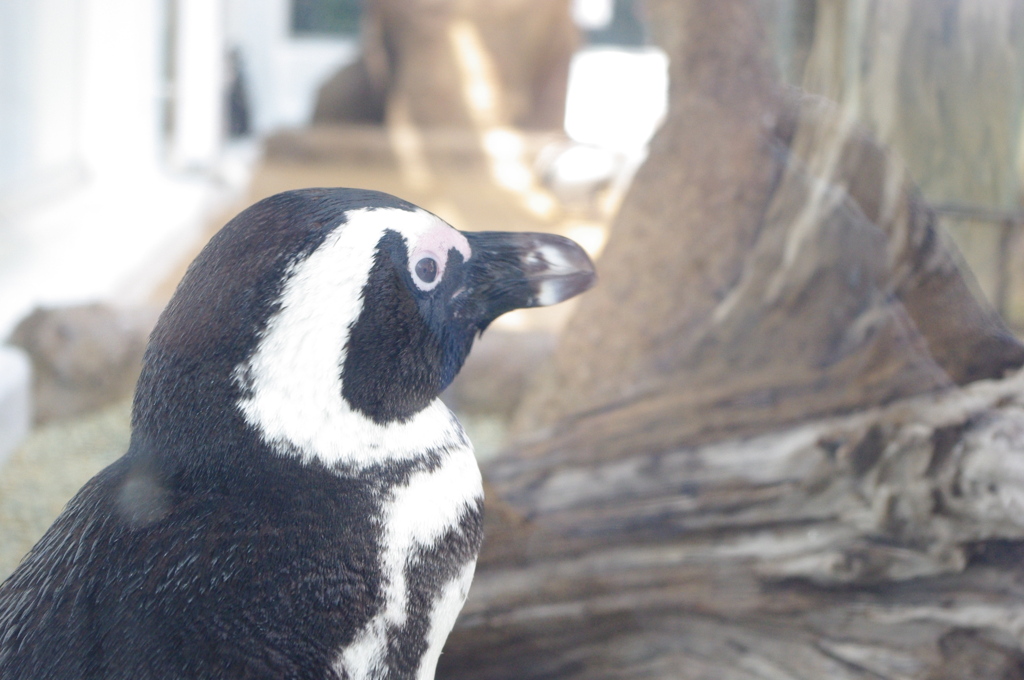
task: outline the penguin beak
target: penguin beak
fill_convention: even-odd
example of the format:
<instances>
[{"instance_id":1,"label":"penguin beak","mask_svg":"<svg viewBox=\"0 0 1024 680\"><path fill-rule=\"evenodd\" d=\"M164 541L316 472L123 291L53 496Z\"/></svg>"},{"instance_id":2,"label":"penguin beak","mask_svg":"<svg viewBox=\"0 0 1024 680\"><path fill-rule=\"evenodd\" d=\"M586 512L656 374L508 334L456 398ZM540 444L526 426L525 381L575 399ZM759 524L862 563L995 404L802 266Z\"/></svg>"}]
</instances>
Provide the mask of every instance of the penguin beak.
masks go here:
<instances>
[{"instance_id":1,"label":"penguin beak","mask_svg":"<svg viewBox=\"0 0 1024 680\"><path fill-rule=\"evenodd\" d=\"M551 234L508 232L465 232L473 253L467 262L467 298L475 303L480 331L500 315L515 309L553 305L573 297L589 289L597 281L594 265L583 249L572 240Z\"/></svg>"}]
</instances>

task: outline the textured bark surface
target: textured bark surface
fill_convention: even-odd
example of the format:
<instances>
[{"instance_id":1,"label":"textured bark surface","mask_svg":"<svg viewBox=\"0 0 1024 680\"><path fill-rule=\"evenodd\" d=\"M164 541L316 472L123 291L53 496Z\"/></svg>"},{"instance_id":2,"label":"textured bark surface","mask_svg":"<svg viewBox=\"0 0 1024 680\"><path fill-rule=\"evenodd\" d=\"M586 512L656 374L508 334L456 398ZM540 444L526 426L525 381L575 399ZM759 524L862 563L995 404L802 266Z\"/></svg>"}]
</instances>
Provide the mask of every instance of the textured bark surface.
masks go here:
<instances>
[{"instance_id":1,"label":"textured bark surface","mask_svg":"<svg viewBox=\"0 0 1024 680\"><path fill-rule=\"evenodd\" d=\"M789 71L791 82L800 83L809 91L826 96L866 126L879 141L902 157L926 201L968 210L941 220L978 274L980 287L1010 323L1024 329L1024 244L1019 225L1012 231L982 213L1016 212L1020 210L1024 101L1024 4L1018 0L893 0L844 0L816 2L813 17L800 10L808 0L778 0L784 8L779 32L794 39L783 42L783 61L794 65ZM804 68L801 62L804 36L810 31L815 38Z\"/></svg>"},{"instance_id":2,"label":"textured bark surface","mask_svg":"<svg viewBox=\"0 0 1024 680\"><path fill-rule=\"evenodd\" d=\"M882 143L901 154L927 200L935 202L970 204L1005 210L1018 208L1020 197L1021 114L1024 109L1024 80L1019 76L1024 65L1024 4L1018 0L838 0L816 3L813 46L800 79L807 91L825 96L858 118Z\"/></svg>"},{"instance_id":3,"label":"textured bark surface","mask_svg":"<svg viewBox=\"0 0 1024 680\"><path fill-rule=\"evenodd\" d=\"M552 678L795 679L1000 679L1024 677L1024 584L1020 569L1024 553L1024 374L1005 380L978 383L937 396L924 396L848 416L821 420L757 437L600 462L506 459L488 469L490 510L484 554L465 611L443 654L438 678L479 680Z\"/></svg>"},{"instance_id":4,"label":"textured bark surface","mask_svg":"<svg viewBox=\"0 0 1024 680\"><path fill-rule=\"evenodd\" d=\"M564 114L569 63L580 38L571 18L569 0L372 0L366 3L362 40L362 59L333 77L320 92L314 119L317 123L384 121L385 111L400 106L402 115L421 127L470 127L480 124L480 116L488 118L486 124L561 130Z\"/></svg>"},{"instance_id":5,"label":"textured bark surface","mask_svg":"<svg viewBox=\"0 0 1024 680\"><path fill-rule=\"evenodd\" d=\"M923 203L900 161L885 152L844 110L817 99L792 95L783 105L769 64L751 70L757 51L740 47L758 39L753 8L748 9L751 34L737 34L743 24L728 3L716 7L726 25L708 26L709 14L688 18L682 12L687 3L663 3L664 26L702 26L695 42L687 35L667 44L674 63L682 62L697 75L673 68L673 81L686 83L685 92L673 96L669 117L620 212L599 267L602 284L583 299L552 362L517 416L517 432L541 443L521 449L524 456L559 448L581 455L610 456L765 430L803 418L840 413L999 374L1024 362L1024 351L994 312L974 292L973 279ZM722 40L719 53L702 41ZM731 88L748 94L725 100Z\"/></svg>"},{"instance_id":6,"label":"textured bark surface","mask_svg":"<svg viewBox=\"0 0 1024 680\"><path fill-rule=\"evenodd\" d=\"M670 115L651 143L650 157L637 174L602 255L599 287L585 297L556 359L555 369L524 409L521 430L549 424L573 414L631 398L663 383L695 332L741 275L744 256L756 241L768 196L781 170L769 137L781 108L781 96L763 34L762 18L750 2L663 2L650 4L652 23L670 56Z\"/></svg>"},{"instance_id":7,"label":"textured bark surface","mask_svg":"<svg viewBox=\"0 0 1024 680\"><path fill-rule=\"evenodd\" d=\"M661 0L650 4L672 63L670 114L620 213L599 266L600 285L584 297L545 371L518 415L520 443L484 470L489 483L487 539L470 598L443 656L437 677L452 679L885 679L1024 678L1024 374L1012 372L1024 361L1022 347L982 301L902 166L859 127L849 111L815 98L783 95L765 52L757 2Z\"/></svg>"}]
</instances>

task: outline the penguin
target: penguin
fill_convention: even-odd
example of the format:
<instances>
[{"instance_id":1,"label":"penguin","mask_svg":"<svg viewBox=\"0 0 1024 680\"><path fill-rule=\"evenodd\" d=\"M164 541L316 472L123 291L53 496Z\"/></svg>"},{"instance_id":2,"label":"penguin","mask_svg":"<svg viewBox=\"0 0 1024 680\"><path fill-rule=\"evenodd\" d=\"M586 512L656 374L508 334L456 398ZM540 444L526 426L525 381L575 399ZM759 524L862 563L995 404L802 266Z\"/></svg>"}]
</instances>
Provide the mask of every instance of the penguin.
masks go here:
<instances>
[{"instance_id":1,"label":"penguin","mask_svg":"<svg viewBox=\"0 0 1024 680\"><path fill-rule=\"evenodd\" d=\"M388 680L433 678L440 651L467 596L482 536L482 484L469 440L438 396L457 374L477 336L496 318L509 310L555 304L585 291L596 281L593 263L570 239L548 234L458 231L431 213L390 195L366 190L329 188L284 192L252 205L221 229L191 264L151 334L133 403L128 452L85 484L0 589L0 677L5 679L278 679Z\"/></svg>"}]
</instances>

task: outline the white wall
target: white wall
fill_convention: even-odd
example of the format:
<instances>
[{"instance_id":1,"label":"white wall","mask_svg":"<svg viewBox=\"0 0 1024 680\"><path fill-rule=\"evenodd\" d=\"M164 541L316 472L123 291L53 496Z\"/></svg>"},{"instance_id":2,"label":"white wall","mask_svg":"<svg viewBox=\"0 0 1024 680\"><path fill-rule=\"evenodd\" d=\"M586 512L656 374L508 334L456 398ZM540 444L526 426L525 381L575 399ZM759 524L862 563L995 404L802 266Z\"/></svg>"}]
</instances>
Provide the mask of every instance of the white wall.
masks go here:
<instances>
[{"instance_id":1,"label":"white wall","mask_svg":"<svg viewBox=\"0 0 1024 680\"><path fill-rule=\"evenodd\" d=\"M154 171L161 156L161 44L164 0L3 0L0 4L0 209L17 210L64 193L89 180Z\"/></svg>"},{"instance_id":2,"label":"white wall","mask_svg":"<svg viewBox=\"0 0 1024 680\"><path fill-rule=\"evenodd\" d=\"M143 297L200 234L215 194L225 191L217 176L223 126L222 78L218 77L225 55L222 0L179 0L179 51L192 61L177 66L183 76L175 98L177 133L165 140L165 108L167 100L168 0L0 0L0 339L33 306ZM184 169L202 168L200 175L178 173L171 154Z\"/></svg>"},{"instance_id":3,"label":"white wall","mask_svg":"<svg viewBox=\"0 0 1024 680\"><path fill-rule=\"evenodd\" d=\"M93 181L119 181L124 177L135 178L157 172L163 155L162 122L163 72L163 54L165 19L163 0L80 0L84 18L81 26L82 64L81 153Z\"/></svg>"},{"instance_id":4,"label":"white wall","mask_svg":"<svg viewBox=\"0 0 1024 680\"><path fill-rule=\"evenodd\" d=\"M3 0L0 4L0 205L21 204L61 189L82 175L80 144L81 51L82 47L79 25L82 15L81 0Z\"/></svg>"},{"instance_id":5,"label":"white wall","mask_svg":"<svg viewBox=\"0 0 1024 680\"><path fill-rule=\"evenodd\" d=\"M224 126L227 46L225 40L225 6L218 0L178 0L176 23L177 44L174 53L174 99L173 138L170 142L169 158L173 168L183 170L202 170L212 168L218 162L224 138Z\"/></svg>"}]
</instances>

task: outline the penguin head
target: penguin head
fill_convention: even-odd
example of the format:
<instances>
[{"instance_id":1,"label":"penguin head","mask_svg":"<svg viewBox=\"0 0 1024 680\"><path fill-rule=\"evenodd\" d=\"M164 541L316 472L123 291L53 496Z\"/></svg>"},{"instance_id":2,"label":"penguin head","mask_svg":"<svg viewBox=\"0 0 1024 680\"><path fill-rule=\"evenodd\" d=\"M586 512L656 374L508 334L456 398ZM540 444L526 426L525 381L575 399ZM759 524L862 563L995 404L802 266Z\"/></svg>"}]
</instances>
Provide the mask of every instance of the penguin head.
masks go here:
<instances>
[{"instance_id":1,"label":"penguin head","mask_svg":"<svg viewBox=\"0 0 1024 680\"><path fill-rule=\"evenodd\" d=\"M350 189L311 189L275 195L245 210L215 236L191 266L154 331L137 392L133 428L153 432L168 414L159 412L170 404L189 420L192 437L237 415L276 450L329 461L368 462L376 455L400 456L462 435L438 397L459 371L476 337L497 317L513 309L554 304L586 290L595 282L594 266L581 248L569 239L547 234L458 231L434 215L384 193ZM205 425L193 419L213 419Z\"/></svg>"}]
</instances>

